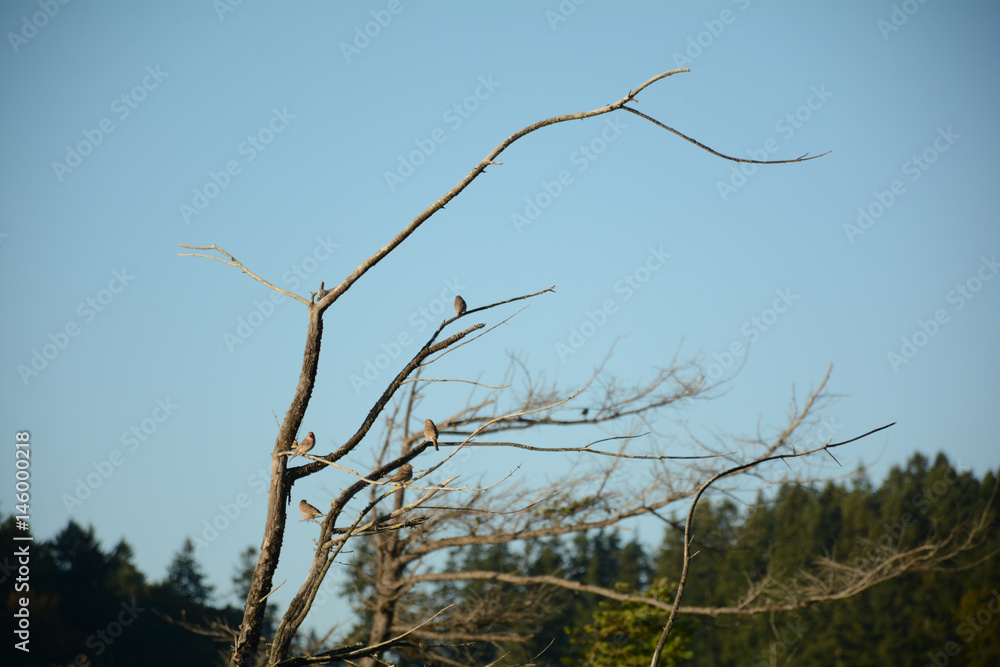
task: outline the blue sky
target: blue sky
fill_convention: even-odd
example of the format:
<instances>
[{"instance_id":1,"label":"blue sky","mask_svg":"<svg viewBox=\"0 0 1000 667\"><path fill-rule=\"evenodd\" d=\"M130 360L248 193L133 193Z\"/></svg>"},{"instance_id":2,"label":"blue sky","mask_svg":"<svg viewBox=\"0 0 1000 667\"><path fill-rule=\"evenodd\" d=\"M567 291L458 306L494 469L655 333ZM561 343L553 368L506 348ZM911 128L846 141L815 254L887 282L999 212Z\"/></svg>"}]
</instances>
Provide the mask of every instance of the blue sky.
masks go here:
<instances>
[{"instance_id":1,"label":"blue sky","mask_svg":"<svg viewBox=\"0 0 1000 667\"><path fill-rule=\"evenodd\" d=\"M746 363L723 397L677 415L696 433L745 433L782 423L792 393L800 398L834 365L830 390L844 396L826 412L841 440L896 420L889 433L839 451L846 469L867 462L875 479L916 452L944 451L966 470L996 469L1000 227L992 198L997 176L998 6L994 3L592 3L243 2L234 6L206 1L168 3L4 3L0 175L0 273L5 321L0 357L3 432L31 431L32 530L45 539L73 519L94 526L107 547L126 537L143 572L158 579L186 537L205 537L206 523L224 527L198 556L223 594L240 550L260 543L266 473L277 425L297 383L306 321L304 308L221 263L177 256L179 244L220 245L259 275L301 295L337 284L515 130L546 117L601 108L663 70L690 67L642 92L636 108L724 153L782 159L833 151L816 161L743 170L625 112L546 128L516 143L489 170L328 311L319 380L305 426L328 452L353 433L371 403L460 290L471 307L558 285L510 323L444 362L436 375L499 380L508 350L522 351L536 370L568 387L586 378L619 338L610 369L623 377L642 378L675 354L700 354L721 375ZM277 580L296 590L316 527L292 522ZM321 507L348 482L331 473L296 484L293 494ZM465 478L515 467L523 458L509 452L466 462ZM426 409L446 414L460 394L446 388L427 395ZM387 365L368 386L357 382L368 363ZM550 463L525 458L524 478L545 473ZM13 458L4 457L1 488L12 488ZM349 461L361 468L372 462L368 444ZM493 324L514 308L484 318Z\"/></svg>"}]
</instances>

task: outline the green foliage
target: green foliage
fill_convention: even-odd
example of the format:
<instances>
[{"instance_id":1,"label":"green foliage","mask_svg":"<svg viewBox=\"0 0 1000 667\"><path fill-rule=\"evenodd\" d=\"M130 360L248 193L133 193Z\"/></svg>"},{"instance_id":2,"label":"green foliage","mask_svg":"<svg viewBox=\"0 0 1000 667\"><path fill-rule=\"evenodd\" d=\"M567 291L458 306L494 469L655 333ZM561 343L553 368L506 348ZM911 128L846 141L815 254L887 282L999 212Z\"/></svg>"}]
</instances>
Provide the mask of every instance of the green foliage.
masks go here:
<instances>
[{"instance_id":1,"label":"green foliage","mask_svg":"<svg viewBox=\"0 0 1000 667\"><path fill-rule=\"evenodd\" d=\"M576 654L571 657L562 657L562 665L586 665L594 667L645 667L649 662L669 614L662 609L639 602L601 600L593 614L593 622L581 628L565 628ZM682 620L674 626L661 654L661 666L674 667L694 655L686 649L691 639L690 621ZM675 587L666 579L656 579L642 595L664 601L672 601L675 594ZM616 591L633 594L638 591L626 583L620 582L613 585Z\"/></svg>"},{"instance_id":2,"label":"green foliage","mask_svg":"<svg viewBox=\"0 0 1000 667\"><path fill-rule=\"evenodd\" d=\"M821 488L797 486L781 487L771 499L761 496L734 522L726 502L698 508L694 549L701 551L692 563L683 603L701 606L732 606L739 600L747 581L769 574L786 585L795 585L799 570L814 570L818 558L827 556L851 565L867 566L892 549L910 549L930 541L942 541L960 525L982 514L996 488L996 476L991 472L978 482L971 473L959 473L942 454L931 461L917 453L902 467L894 467L877 489L865 478L844 484L827 484ZM977 632L961 621L987 617L990 590L1000 590L1000 559L989 556L1000 550L1000 512L996 512L997 496L990 516L986 542L955 560L945 571L910 573L868 589L853 597L788 613L747 617L695 618L691 665L833 664L838 665L932 664L943 656L951 664L1000 664L999 612ZM681 542L677 535L667 534L656 560L657 574L677 577L681 560ZM963 656L959 659L946 653L949 646ZM1000 599L993 605L1000 612Z\"/></svg>"},{"instance_id":3,"label":"green foliage","mask_svg":"<svg viewBox=\"0 0 1000 667\"><path fill-rule=\"evenodd\" d=\"M981 514L994 490L996 476L991 472L981 481L955 470L943 454L931 461L918 454L903 466L892 469L880 486L863 477L817 487L788 485L743 507L728 499L700 504L695 518L694 551L683 603L690 606L733 607L743 599L748 582L770 576L791 587L801 582L801 571L814 571L821 556L862 567L892 549L905 549L945 537L957 526ZM907 574L848 598L792 612L761 615L679 616L660 664L709 665L839 664L843 665L927 664L953 643L964 664L1000 664L1000 559L986 557L1000 548L1000 526L993 511L988 541L953 563L957 566L980 564L972 568ZM518 636L522 641L434 642L434 652L458 664L647 665L668 613L639 603L622 602L556 587L519 586L493 581L447 581L409 593L413 618L424 617L454 602L459 610L488 609L475 625L435 627L440 632L490 633L497 637ZM669 598L681 569L682 534L672 529L665 534L659 551L651 552L636 540L623 544L620 531L606 530L521 543L475 546L452 551L445 566L446 571L487 570L528 575L554 575L584 584ZM401 663L418 662L427 655L403 651ZM356 580L349 590L368 592L365 580Z\"/></svg>"}]
</instances>

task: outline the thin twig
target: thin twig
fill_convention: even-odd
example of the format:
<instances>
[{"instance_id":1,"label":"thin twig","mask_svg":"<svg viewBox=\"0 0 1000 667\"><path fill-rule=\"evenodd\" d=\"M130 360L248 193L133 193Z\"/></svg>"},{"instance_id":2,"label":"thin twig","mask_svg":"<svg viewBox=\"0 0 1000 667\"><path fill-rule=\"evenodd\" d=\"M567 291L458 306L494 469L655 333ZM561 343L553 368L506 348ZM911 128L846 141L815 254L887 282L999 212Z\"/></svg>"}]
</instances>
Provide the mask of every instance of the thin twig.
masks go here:
<instances>
[{"instance_id":1,"label":"thin twig","mask_svg":"<svg viewBox=\"0 0 1000 667\"><path fill-rule=\"evenodd\" d=\"M630 107L622 106L623 110L630 112L643 118L673 133L718 157L731 161L741 163L764 164L781 164L802 162L811 160L830 154L831 150L818 155L808 157L808 153L795 159L765 161L732 157L719 152L647 115L640 112Z\"/></svg>"},{"instance_id":2,"label":"thin twig","mask_svg":"<svg viewBox=\"0 0 1000 667\"><path fill-rule=\"evenodd\" d=\"M801 453L785 454L761 458L726 470L718 473L702 484L695 495L690 506L685 526L682 572L677 586L674 603L670 615L658 641L651 660L651 667L656 667L663 649L676 619L687 578L691 559L690 549L691 543L691 531L695 510L700 499L706 490L717 480L757 466L769 461L803 457L820 451L824 451L851 443L893 426L895 422L879 427L861 435L842 442L824 445ZM817 390L813 395L819 394Z\"/></svg>"},{"instance_id":3,"label":"thin twig","mask_svg":"<svg viewBox=\"0 0 1000 667\"><path fill-rule=\"evenodd\" d=\"M256 280L285 295L297 300L306 305L311 305L309 301L293 293L276 286L252 272L247 267L237 260L229 253L218 246L214 244L210 246L197 246L178 244L182 247L197 250L213 250L223 254L230 259L228 261L218 257L197 253L178 253L178 256L184 256L201 257L221 262L239 268Z\"/></svg>"}]
</instances>

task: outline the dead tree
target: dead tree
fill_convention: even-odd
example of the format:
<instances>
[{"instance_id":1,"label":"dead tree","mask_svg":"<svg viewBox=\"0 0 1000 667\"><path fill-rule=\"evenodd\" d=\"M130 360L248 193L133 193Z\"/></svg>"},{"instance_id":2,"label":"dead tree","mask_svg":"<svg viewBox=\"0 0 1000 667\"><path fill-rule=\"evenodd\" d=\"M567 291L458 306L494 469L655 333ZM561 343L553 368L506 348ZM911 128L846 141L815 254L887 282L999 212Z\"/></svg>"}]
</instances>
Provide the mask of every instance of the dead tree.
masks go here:
<instances>
[{"instance_id":1,"label":"dead tree","mask_svg":"<svg viewBox=\"0 0 1000 667\"><path fill-rule=\"evenodd\" d=\"M302 365L298 383L273 445L267 513L261 547L248 594L243 620L235 636L231 657L233 667L250 667L264 652L260 644L265 608L280 555L291 490L299 479L334 468L355 479L331 504L323 519L317 551L311 567L282 618L266 655L268 665L307 664L315 660L289 657L292 640L308 613L315 595L330 566L350 538L362 535L385 535L427 520L413 512L433 498L461 488L451 478L437 486L421 487L417 479L407 485L423 493L407 504L397 500L394 510L371 520L369 511L391 497L400 498L399 486L382 479L411 463L429 446L425 441L410 447L402 454L365 473L344 469L338 462L359 448L392 400L417 371L436 356L485 333L480 322L445 336L445 329L457 321L513 301L534 298L552 291L552 287L467 311L445 321L388 384L366 415L360 417L354 434L336 450L319 456L304 455L311 461L302 466L288 467L289 454L308 408L315 383L323 336L324 313L351 287L486 170L514 142L549 125L619 112L633 113L715 155L734 162L769 164L801 162L820 156L771 161L748 160L724 155L629 106L640 92L657 81L688 70L683 68L661 73L638 86L619 101L590 111L553 117L529 125L506 138L451 189L414 218L399 233L330 291L323 284L308 298L287 291L258 276L219 246L181 246L217 254L190 253L186 255L210 258L241 269L257 281L301 303L307 309L308 319ZM411 635L432 619L426 619L417 627L378 646L354 647L329 652L315 658L355 660L380 652ZM515 423L526 415L504 415L474 425L464 440L464 447L497 430L497 424ZM349 514L347 503L372 486L378 487L364 510ZM575 394L532 410L539 415L561 406Z\"/></svg>"},{"instance_id":2,"label":"dead tree","mask_svg":"<svg viewBox=\"0 0 1000 667\"><path fill-rule=\"evenodd\" d=\"M372 616L367 645L383 645L404 632L429 644L514 643L530 639L508 628L529 625L524 617L542 618L551 589L560 588L622 601L643 603L665 611L665 628L658 655L678 613L711 616L763 614L795 610L847 598L904 573L945 569L981 545L987 525L984 515L940 539L910 550L881 549L866 563L846 563L818 555L814 568L782 577L768 575L750 582L744 595L729 606L701 607L680 605L694 541L692 524L696 503L711 486L736 492L748 474L763 475L769 484L805 484L828 478L782 464L768 472L765 465L824 455L888 426L836 444L816 430L818 411L827 403L829 372L800 406L793 401L786 423L772 435L725 439L727 443L739 442L738 451L722 452L702 444L704 456L671 456L672 448L656 445L650 434L659 412L712 396L714 388L695 363L675 361L647 382L629 386L603 379L601 368L579 392L565 396L554 386L536 383L526 375L521 392L513 392L515 371L525 367L517 360L501 384L506 390L493 390L446 418L442 431L442 448L504 447L525 450L537 458L568 451L577 457L579 465L557 479L548 479L536 486L509 484L502 495L475 492L424 517L418 527L371 538L368 551L354 561L357 579L366 582L367 597L354 602ZM664 519L659 511L680 502L692 503L687 522L672 522L670 527L684 534L684 566L673 604L644 595L581 583L568 573L527 574L509 571L444 569L426 565L431 556L457 548L525 542L612 527L645 515ZM415 439L406 429L421 395L415 384L385 417L386 429L379 460L407 454ZM622 427L619 435L573 447L542 446L546 439L526 432L539 427ZM476 603L452 609L425 623L442 608L433 588L446 582L489 581L495 590L476 599ZM409 658L451 665L450 659L414 641L399 649ZM502 586L516 586L520 595L516 609L500 594ZM481 424L490 424L490 441L477 439ZM396 510L403 506L405 489L396 497ZM512 392L517 395L504 406L503 397ZM641 465L647 477L635 473ZM361 664L377 665L371 658Z\"/></svg>"}]
</instances>

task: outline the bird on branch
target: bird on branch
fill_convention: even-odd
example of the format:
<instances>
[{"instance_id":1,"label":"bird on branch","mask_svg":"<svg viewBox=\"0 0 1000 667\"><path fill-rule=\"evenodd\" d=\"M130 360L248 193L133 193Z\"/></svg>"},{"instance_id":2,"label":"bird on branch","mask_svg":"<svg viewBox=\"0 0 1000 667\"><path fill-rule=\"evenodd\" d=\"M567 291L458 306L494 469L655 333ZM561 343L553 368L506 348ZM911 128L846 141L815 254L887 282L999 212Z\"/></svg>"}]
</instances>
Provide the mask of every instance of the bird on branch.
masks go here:
<instances>
[{"instance_id":1,"label":"bird on branch","mask_svg":"<svg viewBox=\"0 0 1000 667\"><path fill-rule=\"evenodd\" d=\"M324 513L309 503L304 499L300 500L299 508L300 512L304 519L312 521L321 516L324 516Z\"/></svg>"},{"instance_id":2,"label":"bird on branch","mask_svg":"<svg viewBox=\"0 0 1000 667\"><path fill-rule=\"evenodd\" d=\"M434 422L427 418L424 423L424 437L429 441L433 443L436 451L439 451L438 442L439 432Z\"/></svg>"},{"instance_id":3,"label":"bird on branch","mask_svg":"<svg viewBox=\"0 0 1000 667\"><path fill-rule=\"evenodd\" d=\"M407 463L401 466L398 470L396 474L389 478L389 482L397 483L402 485L409 481L413 476L413 466Z\"/></svg>"},{"instance_id":4,"label":"bird on branch","mask_svg":"<svg viewBox=\"0 0 1000 667\"><path fill-rule=\"evenodd\" d=\"M291 457L292 459L297 455L304 454L312 450L316 443L316 440L313 432L309 432L307 436L302 441L297 443L293 442L293 453Z\"/></svg>"},{"instance_id":5,"label":"bird on branch","mask_svg":"<svg viewBox=\"0 0 1000 667\"><path fill-rule=\"evenodd\" d=\"M454 307L459 317L467 311L467 305L465 301L462 296L456 295L454 303Z\"/></svg>"}]
</instances>

